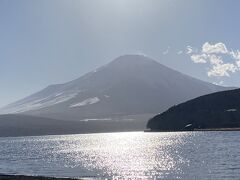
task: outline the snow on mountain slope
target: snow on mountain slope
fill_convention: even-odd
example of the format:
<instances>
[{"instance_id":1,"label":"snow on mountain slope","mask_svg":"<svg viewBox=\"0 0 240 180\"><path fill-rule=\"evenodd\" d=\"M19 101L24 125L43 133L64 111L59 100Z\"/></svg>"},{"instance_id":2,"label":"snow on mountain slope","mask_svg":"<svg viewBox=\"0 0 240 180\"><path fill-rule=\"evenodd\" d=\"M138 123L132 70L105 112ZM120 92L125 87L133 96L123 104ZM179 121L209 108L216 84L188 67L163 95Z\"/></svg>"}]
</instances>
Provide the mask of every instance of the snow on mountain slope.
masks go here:
<instances>
[{"instance_id":1,"label":"snow on mountain slope","mask_svg":"<svg viewBox=\"0 0 240 180\"><path fill-rule=\"evenodd\" d=\"M222 87L193 78L178 72L160 64L152 59L144 56L136 55L125 55L117 58L108 64L77 79L63 84L52 85L28 97L0 109L0 113L4 114L11 113L21 113L60 119L82 119L86 118L119 115L143 114L150 113L158 113L163 111L173 105L196 97L202 95L218 91L227 90L228 88Z\"/></svg>"},{"instance_id":2,"label":"snow on mountain slope","mask_svg":"<svg viewBox=\"0 0 240 180\"><path fill-rule=\"evenodd\" d=\"M97 97L93 97L95 98L89 98L79 103L73 104L70 106L72 108L82 106L94 104L100 101L101 100Z\"/></svg>"}]
</instances>

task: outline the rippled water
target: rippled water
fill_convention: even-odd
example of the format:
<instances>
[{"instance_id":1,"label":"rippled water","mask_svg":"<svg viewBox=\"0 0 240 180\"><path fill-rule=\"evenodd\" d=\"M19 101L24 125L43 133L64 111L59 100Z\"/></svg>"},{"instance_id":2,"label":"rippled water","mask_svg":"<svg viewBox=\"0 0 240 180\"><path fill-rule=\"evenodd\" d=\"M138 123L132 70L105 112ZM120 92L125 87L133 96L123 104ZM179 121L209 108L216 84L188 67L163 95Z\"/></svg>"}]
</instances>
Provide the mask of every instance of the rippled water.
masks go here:
<instances>
[{"instance_id":1,"label":"rippled water","mask_svg":"<svg viewBox=\"0 0 240 180\"><path fill-rule=\"evenodd\" d=\"M32 137L6 138L0 138L0 173L14 174L37 175L64 177L79 177L110 178L155 179L239 179L240 175L240 132L171 132L153 133L131 132L129 133L84 134L80 135L52 136Z\"/></svg>"}]
</instances>

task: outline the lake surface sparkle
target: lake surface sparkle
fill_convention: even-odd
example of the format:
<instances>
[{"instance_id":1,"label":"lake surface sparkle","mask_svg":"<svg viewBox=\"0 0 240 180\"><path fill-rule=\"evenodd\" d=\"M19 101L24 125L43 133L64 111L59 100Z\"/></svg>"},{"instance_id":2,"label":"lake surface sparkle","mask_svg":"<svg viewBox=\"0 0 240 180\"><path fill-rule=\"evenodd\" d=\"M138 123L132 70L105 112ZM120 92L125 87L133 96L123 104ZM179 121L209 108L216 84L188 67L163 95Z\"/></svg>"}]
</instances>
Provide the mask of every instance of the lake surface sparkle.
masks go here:
<instances>
[{"instance_id":1,"label":"lake surface sparkle","mask_svg":"<svg viewBox=\"0 0 240 180\"><path fill-rule=\"evenodd\" d=\"M110 133L88 134L50 136L22 137L0 138L0 173L9 174L38 175L60 177L78 177L102 179L162 179L239 179L240 175L240 132L163 132L155 133L133 132L125 132L123 133Z\"/></svg>"}]
</instances>

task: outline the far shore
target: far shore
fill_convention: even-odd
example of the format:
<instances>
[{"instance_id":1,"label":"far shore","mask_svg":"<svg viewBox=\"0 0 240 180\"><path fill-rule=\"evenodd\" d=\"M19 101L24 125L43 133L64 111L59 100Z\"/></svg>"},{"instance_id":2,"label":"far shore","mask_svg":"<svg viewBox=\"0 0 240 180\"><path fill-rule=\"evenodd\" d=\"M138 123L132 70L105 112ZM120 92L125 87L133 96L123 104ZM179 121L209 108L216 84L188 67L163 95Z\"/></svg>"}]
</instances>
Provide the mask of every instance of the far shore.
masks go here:
<instances>
[{"instance_id":1,"label":"far shore","mask_svg":"<svg viewBox=\"0 0 240 180\"><path fill-rule=\"evenodd\" d=\"M80 180L80 178L61 178L51 177L37 176L33 176L17 175L10 175L0 174L0 179L3 180Z\"/></svg>"},{"instance_id":2,"label":"far shore","mask_svg":"<svg viewBox=\"0 0 240 180\"><path fill-rule=\"evenodd\" d=\"M167 131L159 130L154 130L148 129L142 130L126 131L128 130L122 131L118 131L94 132L88 132L70 133L61 133L37 134L20 135L10 136L1 136L0 134L0 138L4 138L25 137L30 137L47 136L55 136L68 135L72 135L89 134L98 134L113 133L130 132L152 132L150 133L159 132L181 132L198 131L240 131L240 127L236 127L238 128L210 128L202 129L184 130L175 130L177 131L171 130ZM0 175L1 177L1 173Z\"/></svg>"},{"instance_id":3,"label":"far shore","mask_svg":"<svg viewBox=\"0 0 240 180\"><path fill-rule=\"evenodd\" d=\"M194 129L194 131L240 131L240 127L236 127L238 128L210 128L206 129L208 128L204 129Z\"/></svg>"},{"instance_id":4,"label":"far shore","mask_svg":"<svg viewBox=\"0 0 240 180\"><path fill-rule=\"evenodd\" d=\"M235 127L237 128L212 128L200 129L186 130L170 131L153 130L149 129L144 130L144 132L154 132L152 133L157 132L182 132L197 131L240 131L240 127Z\"/></svg>"}]
</instances>

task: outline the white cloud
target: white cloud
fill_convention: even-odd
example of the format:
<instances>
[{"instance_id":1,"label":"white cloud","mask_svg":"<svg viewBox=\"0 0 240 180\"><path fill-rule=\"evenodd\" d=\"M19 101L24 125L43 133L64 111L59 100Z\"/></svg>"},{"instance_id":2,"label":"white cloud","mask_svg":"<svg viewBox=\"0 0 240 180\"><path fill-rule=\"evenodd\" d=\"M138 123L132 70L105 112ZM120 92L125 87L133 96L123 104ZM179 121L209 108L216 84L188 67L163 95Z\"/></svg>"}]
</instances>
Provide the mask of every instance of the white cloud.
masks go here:
<instances>
[{"instance_id":1,"label":"white cloud","mask_svg":"<svg viewBox=\"0 0 240 180\"><path fill-rule=\"evenodd\" d=\"M208 55L209 60L212 65L216 65L216 66L224 63L221 57L219 56L217 56L213 54L214 55Z\"/></svg>"},{"instance_id":2,"label":"white cloud","mask_svg":"<svg viewBox=\"0 0 240 180\"><path fill-rule=\"evenodd\" d=\"M236 63L237 67L240 68L240 60L237 60Z\"/></svg>"},{"instance_id":3,"label":"white cloud","mask_svg":"<svg viewBox=\"0 0 240 180\"><path fill-rule=\"evenodd\" d=\"M220 64L213 66L211 70L209 71L208 72L208 76L219 76L223 77L224 76L229 76L227 77L231 76L228 74L231 72L233 73L237 71L237 69L234 65L234 64L227 63L225 64Z\"/></svg>"},{"instance_id":4,"label":"white cloud","mask_svg":"<svg viewBox=\"0 0 240 180\"><path fill-rule=\"evenodd\" d=\"M187 46L187 54L191 54L190 56L191 60L195 63L201 63L208 64L210 67L207 72L208 76L221 76L219 77L226 76L230 76L231 73L236 73L234 72L240 71L240 52L239 50L235 51L231 50L229 52L225 44L220 42L215 44L211 44L207 42L203 44L203 45L200 53L193 53L192 48L193 47ZM227 62L226 63L225 58L227 58Z\"/></svg>"},{"instance_id":5,"label":"white cloud","mask_svg":"<svg viewBox=\"0 0 240 180\"><path fill-rule=\"evenodd\" d=\"M205 54L195 54L191 55L191 58L194 63L207 63L207 59L206 61L207 57L207 55Z\"/></svg>"},{"instance_id":6,"label":"white cloud","mask_svg":"<svg viewBox=\"0 0 240 180\"><path fill-rule=\"evenodd\" d=\"M238 49L235 53L232 49L229 53L232 57L232 58L236 60L240 60L240 52Z\"/></svg>"},{"instance_id":7,"label":"white cloud","mask_svg":"<svg viewBox=\"0 0 240 180\"><path fill-rule=\"evenodd\" d=\"M228 51L224 43L218 42L220 43L212 44L211 46L211 44L207 42L203 44L202 48L202 52L205 53L210 54L214 53L219 54L224 54L228 53Z\"/></svg>"}]
</instances>

